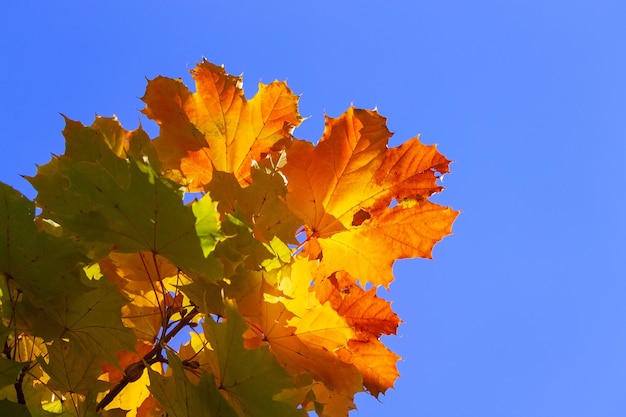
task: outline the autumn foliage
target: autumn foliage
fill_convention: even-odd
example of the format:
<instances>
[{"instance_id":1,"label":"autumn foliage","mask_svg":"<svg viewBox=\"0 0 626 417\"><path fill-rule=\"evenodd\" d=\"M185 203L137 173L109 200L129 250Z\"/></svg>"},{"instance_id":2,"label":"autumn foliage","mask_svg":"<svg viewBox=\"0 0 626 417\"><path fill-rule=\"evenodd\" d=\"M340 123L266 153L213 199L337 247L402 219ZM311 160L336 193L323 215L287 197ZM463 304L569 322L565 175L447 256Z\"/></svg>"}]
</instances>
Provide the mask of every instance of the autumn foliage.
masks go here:
<instances>
[{"instance_id":1,"label":"autumn foliage","mask_svg":"<svg viewBox=\"0 0 626 417\"><path fill-rule=\"evenodd\" d=\"M423 145L417 137L389 149L385 119L375 111L350 108L338 118L327 118L324 134L317 145L291 136L301 120L297 107L298 99L282 81L260 86L252 100L245 99L240 78L226 74L223 68L204 61L191 71L197 90L192 93L180 80L158 77L148 82L143 113L158 124L161 133L152 140L141 127L128 132L113 118L97 117L90 127L68 119L64 131L67 149L28 178L38 193L34 203L6 185L0 185L0 281L2 324L0 328L0 414L4 416L53 416L168 417L305 416L312 410L320 416L347 416L358 391L378 396L394 385L399 357L384 346L380 336L395 334L400 321L388 302L377 295L376 288L393 282L392 265L397 258L430 257L434 244L450 233L457 212L428 201L430 196L442 190L437 178L448 172L449 161L432 146Z\"/></svg>"}]
</instances>

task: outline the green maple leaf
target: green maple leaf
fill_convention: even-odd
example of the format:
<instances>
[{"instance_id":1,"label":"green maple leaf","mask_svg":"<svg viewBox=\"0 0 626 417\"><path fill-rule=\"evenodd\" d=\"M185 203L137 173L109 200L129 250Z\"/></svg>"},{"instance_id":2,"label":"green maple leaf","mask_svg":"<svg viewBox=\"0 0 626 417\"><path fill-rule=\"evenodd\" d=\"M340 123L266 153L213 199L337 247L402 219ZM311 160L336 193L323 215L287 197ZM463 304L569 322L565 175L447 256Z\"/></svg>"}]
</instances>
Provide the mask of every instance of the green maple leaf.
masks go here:
<instances>
[{"instance_id":1,"label":"green maple leaf","mask_svg":"<svg viewBox=\"0 0 626 417\"><path fill-rule=\"evenodd\" d=\"M242 305L253 305L258 308L260 294L263 277L263 271L251 271L239 265L234 273L229 276L228 282L224 281L213 284L209 284L205 282L195 281L180 288L186 295L196 303L202 313L220 316L224 316L226 314L223 300L224 296L236 300L238 304L239 312L245 316L242 312Z\"/></svg>"},{"instance_id":2,"label":"green maple leaf","mask_svg":"<svg viewBox=\"0 0 626 417\"><path fill-rule=\"evenodd\" d=\"M223 259L225 264L231 263L234 267L243 264L247 269L254 270L258 270L269 259L275 257L266 245L256 239L250 226L238 218L243 215L237 211L234 215L227 214L222 223L222 229L227 239L223 240L216 246L215 255ZM227 278L234 270L224 272Z\"/></svg>"},{"instance_id":3,"label":"green maple leaf","mask_svg":"<svg viewBox=\"0 0 626 417\"><path fill-rule=\"evenodd\" d=\"M3 305L5 306L10 289L9 281L14 281L22 292L36 304L43 305L53 302L62 294L74 294L84 289L80 279L80 269L88 260L82 248L77 243L40 231L35 222L35 205L14 189L4 184L0 184L0 254L0 273L4 275L3 292Z\"/></svg>"},{"instance_id":4,"label":"green maple leaf","mask_svg":"<svg viewBox=\"0 0 626 417\"><path fill-rule=\"evenodd\" d=\"M33 324L33 332L48 340L59 338L66 338L79 344L83 350L91 352L98 357L110 363L117 363L116 353L119 349L133 351L136 340L136 336L131 329L123 327L121 309L128 301L117 290L113 285L104 280L91 282L93 288L79 297L69 296L60 297L57 302L42 309Z\"/></svg>"},{"instance_id":5,"label":"green maple leaf","mask_svg":"<svg viewBox=\"0 0 626 417\"><path fill-rule=\"evenodd\" d=\"M212 255L219 258L223 266L223 276L231 284L240 280L242 271L258 271L267 264L280 264L276 254L272 253L279 251L272 246L259 241L253 235L252 230L249 226L234 215L226 215L221 225L225 239L219 242ZM200 277L179 288L200 308L203 314L219 314L223 313L222 291L229 286L225 281L220 280L216 281ZM275 237L273 245L279 248L282 243ZM286 255L281 252L280 255Z\"/></svg>"},{"instance_id":6,"label":"green maple leaf","mask_svg":"<svg viewBox=\"0 0 626 417\"><path fill-rule=\"evenodd\" d=\"M59 306L59 299L78 299L90 290L82 281L81 274L82 267L88 260L82 247L75 242L50 234L39 228L34 216L35 212L34 204L9 186L0 183L0 243L0 283L2 314L10 323L10 328L2 328L1 342L5 340L8 332L25 331L31 334L43 336L50 332L50 316L46 311ZM52 329L58 327L53 323ZM37 333L41 329L41 334Z\"/></svg>"},{"instance_id":7,"label":"green maple leaf","mask_svg":"<svg viewBox=\"0 0 626 417\"><path fill-rule=\"evenodd\" d=\"M252 183L246 187L241 187L233 173L214 171L212 181L205 187L213 199L220 202L219 207L221 212L232 214L241 213L240 217L253 228L255 237L262 241L269 241L275 236L285 242L296 244L295 232L303 223L287 207L284 201L287 191L284 178L275 170L271 166L268 160L263 160L261 164L256 164L255 168L251 170Z\"/></svg>"},{"instance_id":8,"label":"green maple leaf","mask_svg":"<svg viewBox=\"0 0 626 417\"><path fill-rule=\"evenodd\" d=\"M238 312L234 303L225 300L225 308L227 320L221 324L207 318L203 324L205 337L212 348L205 348L203 352L219 387L234 408L238 410L240 415L255 417L264 417L269 415L282 416L306 416L305 412L292 405L276 399L280 394L288 389L294 388L293 378L287 372L276 360L267 346L251 349L244 348L243 334L248 328Z\"/></svg>"},{"instance_id":9,"label":"green maple leaf","mask_svg":"<svg viewBox=\"0 0 626 417\"><path fill-rule=\"evenodd\" d=\"M50 401L53 393L47 388L45 384L35 383L36 378L30 375L26 375L23 386L24 395L29 414L30 417L45 417L76 416L77 414L75 409L61 414L64 410L63 403L58 397L55 401ZM51 412L49 408L59 408L56 413Z\"/></svg>"},{"instance_id":10,"label":"green maple leaf","mask_svg":"<svg viewBox=\"0 0 626 417\"><path fill-rule=\"evenodd\" d=\"M0 402L0 415L4 416L19 417L32 417L27 407L21 404L15 403L7 399L2 399Z\"/></svg>"},{"instance_id":11,"label":"green maple leaf","mask_svg":"<svg viewBox=\"0 0 626 417\"><path fill-rule=\"evenodd\" d=\"M24 367L29 365L29 362L19 362L4 358L0 356L0 389L6 386L13 385L16 381L18 376L22 371Z\"/></svg>"},{"instance_id":12,"label":"green maple leaf","mask_svg":"<svg viewBox=\"0 0 626 417\"><path fill-rule=\"evenodd\" d=\"M115 154L102 134L92 128L68 121L65 131L67 154L52 159L48 164L39 167L37 175L28 179L38 191L37 201L43 210L43 215L54 220L83 240L97 247L103 257L111 248L124 252L150 251L165 257L188 273L221 277L221 264L213 257L207 256L221 238L217 210L208 200L196 205L195 209L183 204L180 186L156 173L150 164L130 158L126 159Z\"/></svg>"},{"instance_id":13,"label":"green maple leaf","mask_svg":"<svg viewBox=\"0 0 626 417\"><path fill-rule=\"evenodd\" d=\"M62 339L58 339L46 348L48 352L47 362L42 358L38 359L45 372L50 376L50 380L46 384L49 389L64 392L87 394L92 390L99 391L104 391L109 387L109 383L98 379L102 373L101 362L92 352L81 349L79 344L71 343Z\"/></svg>"},{"instance_id":14,"label":"green maple leaf","mask_svg":"<svg viewBox=\"0 0 626 417\"><path fill-rule=\"evenodd\" d=\"M182 362L177 356L167 350L168 362L169 366L172 370L172 376L164 376L148 368L150 383L149 390L171 417L237 417L237 414L220 393L210 375L204 374L197 385L193 384L186 376Z\"/></svg>"},{"instance_id":15,"label":"green maple leaf","mask_svg":"<svg viewBox=\"0 0 626 417\"><path fill-rule=\"evenodd\" d=\"M196 234L200 240L203 253L206 258L215 248L217 244L222 238L221 234L219 231L220 226L219 219L219 215L216 209L216 205L207 195L199 200L194 202L191 207L196 220L195 229Z\"/></svg>"}]
</instances>

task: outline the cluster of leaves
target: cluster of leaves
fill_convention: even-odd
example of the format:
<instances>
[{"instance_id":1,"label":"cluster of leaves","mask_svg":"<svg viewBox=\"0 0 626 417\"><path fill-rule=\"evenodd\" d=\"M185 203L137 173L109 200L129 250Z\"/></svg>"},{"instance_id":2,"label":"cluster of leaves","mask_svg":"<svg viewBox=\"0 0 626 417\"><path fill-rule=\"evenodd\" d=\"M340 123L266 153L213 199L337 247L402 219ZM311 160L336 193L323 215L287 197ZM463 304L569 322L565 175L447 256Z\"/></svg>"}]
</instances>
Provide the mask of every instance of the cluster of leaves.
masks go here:
<instances>
[{"instance_id":1,"label":"cluster of leaves","mask_svg":"<svg viewBox=\"0 0 626 417\"><path fill-rule=\"evenodd\" d=\"M245 100L240 78L226 74L223 68L204 61L192 70L197 92L190 92L181 80L159 77L148 82L143 113L160 125L160 135L153 140L140 128L128 132L113 118L97 117L91 127L66 119L66 150L28 178L39 194L33 203L7 185L0 185L0 282L2 322L0 328L0 415L24 416L305 416L313 410L320 416L345 416L353 407L354 394L365 390L375 397L392 387L397 377L397 356L382 344L380 336L395 334L400 321L388 302L376 295L376 288L392 282L392 263L399 258L430 257L433 245L449 233L457 212L430 202L427 197L442 190L436 179L448 171L448 160L416 137L395 148L386 147L390 134L378 112L351 108L338 118L328 118L322 139L317 145L293 138L292 131L301 121L296 98L283 82L262 85L253 99ZM186 343L174 347L175 336L190 333Z\"/></svg>"}]
</instances>

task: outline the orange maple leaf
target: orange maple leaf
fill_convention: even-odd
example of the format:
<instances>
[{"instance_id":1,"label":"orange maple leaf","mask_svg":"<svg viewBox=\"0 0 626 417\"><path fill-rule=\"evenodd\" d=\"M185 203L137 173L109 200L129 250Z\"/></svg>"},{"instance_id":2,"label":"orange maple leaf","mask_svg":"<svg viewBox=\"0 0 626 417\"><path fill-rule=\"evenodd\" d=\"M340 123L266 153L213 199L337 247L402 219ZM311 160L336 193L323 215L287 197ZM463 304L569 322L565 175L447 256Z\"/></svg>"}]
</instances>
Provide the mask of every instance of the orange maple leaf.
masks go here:
<instances>
[{"instance_id":1,"label":"orange maple leaf","mask_svg":"<svg viewBox=\"0 0 626 417\"><path fill-rule=\"evenodd\" d=\"M323 280L317 282L314 288L316 295L321 303L328 302L357 332L356 337L348 341L348 344L337 351L338 357L344 361L352 364L362 373L364 385L371 394L377 397L393 386L399 374L395 363L401 358L389 350L378 338L383 334L395 334L397 328L401 321L391 308L391 303L377 296L375 287L365 291L344 271L340 271Z\"/></svg>"},{"instance_id":2,"label":"orange maple leaf","mask_svg":"<svg viewBox=\"0 0 626 417\"><path fill-rule=\"evenodd\" d=\"M180 79L176 80L161 76L149 81L143 100L146 104L144 113L159 124L161 128L160 134L153 142L165 169L172 178L178 178L182 173L189 191L200 191L210 182L213 169L234 173L241 184L248 184L252 160L257 160L277 142L290 138L292 129L302 121L297 109L297 98L284 83L276 81L269 84L260 84L258 93L250 100L246 100L241 87L243 78L226 74L224 69L205 60L190 71L196 83L197 92L191 93Z\"/></svg>"},{"instance_id":3,"label":"orange maple leaf","mask_svg":"<svg viewBox=\"0 0 626 417\"><path fill-rule=\"evenodd\" d=\"M161 417L165 415L165 411L161 405L156 400L151 394L145 399L141 405L137 410L137 417Z\"/></svg>"},{"instance_id":4,"label":"orange maple leaf","mask_svg":"<svg viewBox=\"0 0 626 417\"><path fill-rule=\"evenodd\" d=\"M337 119L327 118L324 135L317 146L305 141L294 141L287 151L287 165L282 169L288 180L287 206L304 222L307 234L303 253L314 259L320 259L324 277L342 269L361 281L386 286L393 280L391 266L396 259L414 257L430 258L433 245L450 233L452 224L459 212L428 202L427 198L442 189L436 180L448 171L449 161L438 152L435 146L426 146L416 137L395 148L387 149L387 142L391 134L385 126L385 119L376 112L351 108Z\"/></svg>"},{"instance_id":5,"label":"orange maple leaf","mask_svg":"<svg viewBox=\"0 0 626 417\"><path fill-rule=\"evenodd\" d=\"M317 343L322 339L319 334L306 333L306 329L297 335L298 328L288 324L297 319L281 302L277 303L269 303L265 306L256 329L260 331L264 340L268 343L272 352L280 363L288 369L290 373L296 375L303 372L307 372L329 387L345 395L353 396L357 392L361 390L362 382L362 377L356 367L339 358L336 354L330 351L322 345ZM329 338L330 343L335 342Z\"/></svg>"},{"instance_id":6,"label":"orange maple leaf","mask_svg":"<svg viewBox=\"0 0 626 417\"><path fill-rule=\"evenodd\" d=\"M366 333L377 339L383 334L388 335L395 334L401 321L391 308L391 303L377 296L376 291L373 287L366 291L356 284L355 280L345 272L341 271L332 275L327 279L322 280L314 286L316 296L322 304L328 301L338 314L345 318L350 325L354 327L356 331Z\"/></svg>"},{"instance_id":7,"label":"orange maple leaf","mask_svg":"<svg viewBox=\"0 0 626 417\"><path fill-rule=\"evenodd\" d=\"M337 353L339 357L344 361L352 364L360 371L363 376L363 383L372 396L378 397L379 394L384 393L389 388L393 387L395 380L400 376L395 363L401 358L389 350L380 340L374 339L366 340L350 340L347 348L340 349Z\"/></svg>"}]
</instances>

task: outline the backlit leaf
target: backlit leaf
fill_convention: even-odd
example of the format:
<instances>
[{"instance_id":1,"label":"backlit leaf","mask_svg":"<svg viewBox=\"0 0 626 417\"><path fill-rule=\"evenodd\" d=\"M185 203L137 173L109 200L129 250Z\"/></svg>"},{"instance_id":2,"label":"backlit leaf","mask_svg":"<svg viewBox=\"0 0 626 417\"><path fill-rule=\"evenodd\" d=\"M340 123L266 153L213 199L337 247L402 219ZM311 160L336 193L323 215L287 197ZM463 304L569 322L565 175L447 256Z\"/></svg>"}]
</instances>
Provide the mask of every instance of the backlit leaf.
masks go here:
<instances>
[{"instance_id":1,"label":"backlit leaf","mask_svg":"<svg viewBox=\"0 0 626 417\"><path fill-rule=\"evenodd\" d=\"M226 322L218 323L207 319L203 324L205 337L211 348L203 351L220 390L239 415L262 417L268 415L293 416L302 416L306 414L289 404L275 399L276 395L280 394L282 390L293 387L293 379L279 364L266 346L250 349L244 347L242 334L247 330L247 326L237 313L235 305L226 302ZM269 385L266 381L273 381Z\"/></svg>"},{"instance_id":2,"label":"backlit leaf","mask_svg":"<svg viewBox=\"0 0 626 417\"><path fill-rule=\"evenodd\" d=\"M66 129L68 151L72 150L72 154L56 157L46 165L39 167L37 176L29 179L38 191L37 201L42 207L45 214L87 242L96 242L105 248L114 248L122 252L150 251L165 257L191 273L219 276L221 266L213 257L206 257L221 237L214 206L206 200L192 208L183 204L182 194L177 185L158 175L150 165L130 159L123 159L113 153L101 135L92 128L79 126L69 120Z\"/></svg>"},{"instance_id":3,"label":"backlit leaf","mask_svg":"<svg viewBox=\"0 0 626 417\"><path fill-rule=\"evenodd\" d=\"M47 314L47 320L40 318L34 330L39 334L44 334L48 339L59 338L67 338L71 341L78 343L83 350L94 353L98 357L110 363L116 363L116 351L121 350L133 350L136 338L132 330L122 325L121 308L129 301L118 293L114 286L103 281L99 281L93 289L77 298L71 297L60 297L56 304L46 307L42 314Z\"/></svg>"},{"instance_id":4,"label":"backlit leaf","mask_svg":"<svg viewBox=\"0 0 626 417\"><path fill-rule=\"evenodd\" d=\"M6 416L17 417L32 417L25 405L20 404L10 401L6 399L2 399L0 402L0 415Z\"/></svg>"},{"instance_id":5,"label":"backlit leaf","mask_svg":"<svg viewBox=\"0 0 626 417\"><path fill-rule=\"evenodd\" d=\"M305 141L295 141L287 152L287 163L283 170L288 180L287 206L304 222L307 232L307 242L303 251L312 258L321 259L327 276L343 269L361 281L388 286L393 279L391 267L395 259L413 257L431 257L432 245L450 233L452 223L458 213L424 200L441 189L436 179L448 171L448 161L431 146L424 146L416 137L397 148L387 148L387 142L391 134L385 126L385 119L376 112L351 108L337 119L327 119L324 135L317 146ZM396 207L390 207L394 201L398 203Z\"/></svg>"},{"instance_id":6,"label":"backlit leaf","mask_svg":"<svg viewBox=\"0 0 626 417\"><path fill-rule=\"evenodd\" d=\"M150 391L161 405L167 412L169 417L237 417L238 415L221 395L209 374L204 374L197 385L192 383L187 377L180 359L168 351L168 362L173 375L164 376L152 370L148 370L150 381Z\"/></svg>"},{"instance_id":7,"label":"backlit leaf","mask_svg":"<svg viewBox=\"0 0 626 417\"><path fill-rule=\"evenodd\" d=\"M329 302L339 315L343 317L359 332L367 333L377 338L384 334L388 335L395 334L400 321L399 317L392 311L390 302L376 296L376 288L371 288L366 291L356 284L354 279L343 271L332 275L315 286L315 292L321 303Z\"/></svg>"},{"instance_id":8,"label":"backlit leaf","mask_svg":"<svg viewBox=\"0 0 626 417\"><path fill-rule=\"evenodd\" d=\"M192 94L180 80L158 77L150 81L143 99L146 104L144 113L160 125L161 132L154 142L166 169L181 171L185 177L190 191L201 191L211 180L213 169L234 173L239 182L248 182L252 160L259 160L263 152L267 152L278 141L290 138L291 130L302 121L297 111L297 98L284 83L260 84L258 93L249 101L244 97L241 78L225 74L224 68L210 63L205 60L190 72L196 83L196 92Z\"/></svg>"},{"instance_id":9,"label":"backlit leaf","mask_svg":"<svg viewBox=\"0 0 626 417\"><path fill-rule=\"evenodd\" d=\"M100 360L90 351L83 350L79 344L74 344L62 339L57 339L47 347L48 354L45 360L40 357L40 362L43 368L50 378L47 384L49 389L73 393L86 394L92 391L105 391L109 385L107 382L98 380L102 373Z\"/></svg>"},{"instance_id":10,"label":"backlit leaf","mask_svg":"<svg viewBox=\"0 0 626 417\"><path fill-rule=\"evenodd\" d=\"M262 165L252 170L252 184L246 187L241 187L233 174L215 171L211 181L206 187L212 198L220 202L220 212L234 214L239 210L242 214L245 221L252 226L256 237L261 240L268 241L276 237L287 243L297 243L295 236L296 230L301 226L301 222L286 206L284 200L287 191L284 178L278 171L266 171Z\"/></svg>"},{"instance_id":11,"label":"backlit leaf","mask_svg":"<svg viewBox=\"0 0 626 417\"><path fill-rule=\"evenodd\" d=\"M7 291L10 286L8 282L13 281L26 296L34 303L42 305L52 302L59 296L67 294L79 294L86 290L80 279L80 271L77 267L88 261L81 247L74 242L48 234L39 230L34 222L35 205L9 186L0 183L0 243L0 270L3 274Z\"/></svg>"},{"instance_id":12,"label":"backlit leaf","mask_svg":"<svg viewBox=\"0 0 626 417\"><path fill-rule=\"evenodd\" d=\"M392 265L396 259L414 257L431 258L433 245L451 232L451 226L458 213L449 208L426 201L405 200L392 208L384 210L376 216L360 225L333 234L327 237L310 237L321 249L322 263L326 274L342 270L364 282L387 286L393 280Z\"/></svg>"},{"instance_id":13,"label":"backlit leaf","mask_svg":"<svg viewBox=\"0 0 626 417\"><path fill-rule=\"evenodd\" d=\"M402 358L387 349L380 340L373 338L369 338L365 340L350 340L347 347L343 348L338 351L338 356L343 360L354 365L363 374L363 382L369 393L377 397L389 388L393 387L394 382L400 376L395 363Z\"/></svg>"},{"instance_id":14,"label":"backlit leaf","mask_svg":"<svg viewBox=\"0 0 626 417\"><path fill-rule=\"evenodd\" d=\"M17 380L18 375L21 373L23 368L28 366L30 364L27 362L19 362L12 360L6 359L0 356L0 388L2 388L9 385L13 385Z\"/></svg>"}]
</instances>

